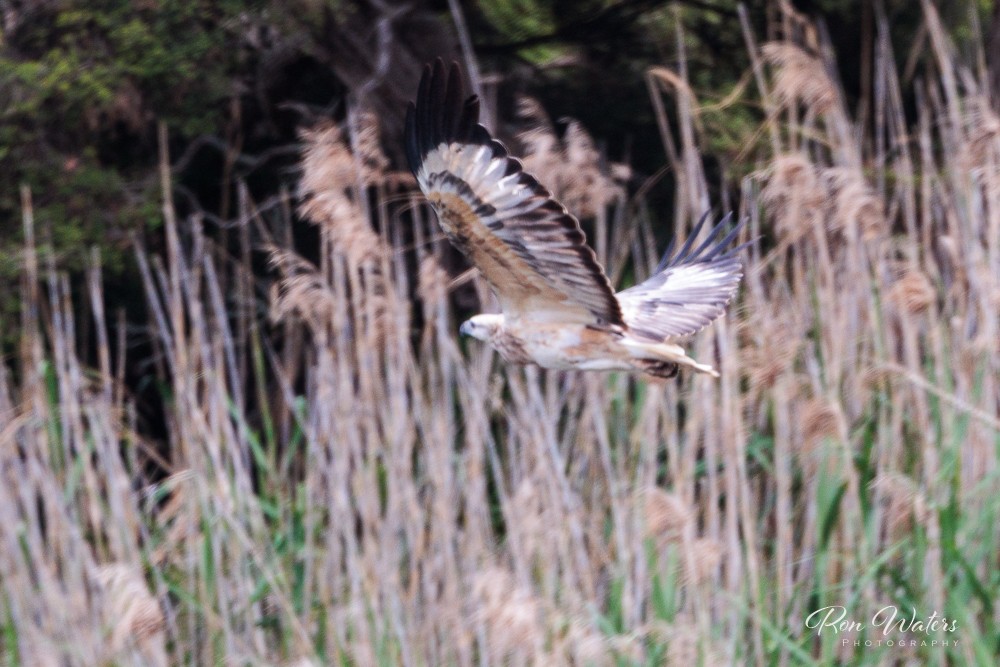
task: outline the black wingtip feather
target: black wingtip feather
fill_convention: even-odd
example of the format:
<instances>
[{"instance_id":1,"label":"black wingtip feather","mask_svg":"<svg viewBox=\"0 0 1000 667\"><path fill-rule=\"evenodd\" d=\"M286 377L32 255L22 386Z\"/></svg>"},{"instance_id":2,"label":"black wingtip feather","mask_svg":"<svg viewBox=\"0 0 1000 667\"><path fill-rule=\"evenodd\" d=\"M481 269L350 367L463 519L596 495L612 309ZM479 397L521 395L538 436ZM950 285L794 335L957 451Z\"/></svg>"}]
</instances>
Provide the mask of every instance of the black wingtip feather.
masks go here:
<instances>
[{"instance_id":1,"label":"black wingtip feather","mask_svg":"<svg viewBox=\"0 0 1000 667\"><path fill-rule=\"evenodd\" d=\"M473 95L466 99L463 105L460 117L455 130L456 136L462 137L466 137L471 135L478 121L480 106L479 96Z\"/></svg>"},{"instance_id":2,"label":"black wingtip feather","mask_svg":"<svg viewBox=\"0 0 1000 667\"><path fill-rule=\"evenodd\" d=\"M448 81L445 74L444 65L442 59L435 59L430 86L429 99L430 124L432 129L429 135L432 139L445 136L446 110L445 105L448 93Z\"/></svg>"},{"instance_id":3,"label":"black wingtip feather","mask_svg":"<svg viewBox=\"0 0 1000 667\"><path fill-rule=\"evenodd\" d=\"M710 211L706 211L699 220L676 256L672 261L671 256L675 239L672 239L667 251L664 255L654 273L658 273L668 266L683 262L689 254L693 245L705 223L710 215Z\"/></svg>"},{"instance_id":4,"label":"black wingtip feather","mask_svg":"<svg viewBox=\"0 0 1000 667\"><path fill-rule=\"evenodd\" d=\"M712 228L706 239L690 256L697 258L703 261L711 260L727 242L725 239L713 247L716 239L724 227L728 226L732 218L732 213L728 212L716 226ZM732 232L725 238L731 240L732 236ZM737 224L736 230L738 233L739 227ZM702 254L708 252L707 254Z\"/></svg>"},{"instance_id":5,"label":"black wingtip feather","mask_svg":"<svg viewBox=\"0 0 1000 667\"><path fill-rule=\"evenodd\" d=\"M416 110L414 105L411 101L407 106L405 121L405 149L410 169L415 175L418 169L421 157L417 134L415 127L416 122L415 117Z\"/></svg>"},{"instance_id":6,"label":"black wingtip feather","mask_svg":"<svg viewBox=\"0 0 1000 667\"><path fill-rule=\"evenodd\" d=\"M477 96L464 97L460 66L453 61L447 68L440 57L433 62L424 66L413 111L407 111L406 135L405 140L410 169L416 174L425 155L444 142L467 142L491 145L498 157L507 157L506 149L489 134L479 123L480 102Z\"/></svg>"},{"instance_id":7,"label":"black wingtip feather","mask_svg":"<svg viewBox=\"0 0 1000 667\"><path fill-rule=\"evenodd\" d=\"M743 218L720 241L716 242L717 238L724 229L728 227L733 217L731 212L726 214L711 230L706 238L696 249L692 250L696 238L709 217L710 213L706 212L696 225L678 253L674 256L673 249L676 242L672 239L665 253L654 271L654 275L659 273L669 268L685 264L691 264L729 258L737 254L748 244L742 244L735 248L729 248L730 244L734 241L747 222L748 218Z\"/></svg>"},{"instance_id":8,"label":"black wingtip feather","mask_svg":"<svg viewBox=\"0 0 1000 667\"><path fill-rule=\"evenodd\" d=\"M443 103L444 113L442 114L443 136L454 136L461 121L462 107L462 88L460 70L454 61L448 71L448 76Z\"/></svg>"}]
</instances>

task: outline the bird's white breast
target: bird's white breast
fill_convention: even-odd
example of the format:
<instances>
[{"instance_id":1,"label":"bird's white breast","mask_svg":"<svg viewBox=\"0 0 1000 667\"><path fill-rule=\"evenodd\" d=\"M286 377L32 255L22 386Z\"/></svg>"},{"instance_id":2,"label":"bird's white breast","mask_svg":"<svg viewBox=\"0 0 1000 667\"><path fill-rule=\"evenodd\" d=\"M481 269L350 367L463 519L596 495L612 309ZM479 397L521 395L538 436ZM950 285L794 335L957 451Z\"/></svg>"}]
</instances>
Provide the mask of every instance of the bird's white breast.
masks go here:
<instances>
[{"instance_id":1,"label":"bird's white breast","mask_svg":"<svg viewBox=\"0 0 1000 667\"><path fill-rule=\"evenodd\" d=\"M507 326L507 333L520 341L525 354L536 364L545 368L564 370L612 370L629 368L622 357L624 349L609 332L589 328L583 324L550 324L526 326Z\"/></svg>"}]
</instances>

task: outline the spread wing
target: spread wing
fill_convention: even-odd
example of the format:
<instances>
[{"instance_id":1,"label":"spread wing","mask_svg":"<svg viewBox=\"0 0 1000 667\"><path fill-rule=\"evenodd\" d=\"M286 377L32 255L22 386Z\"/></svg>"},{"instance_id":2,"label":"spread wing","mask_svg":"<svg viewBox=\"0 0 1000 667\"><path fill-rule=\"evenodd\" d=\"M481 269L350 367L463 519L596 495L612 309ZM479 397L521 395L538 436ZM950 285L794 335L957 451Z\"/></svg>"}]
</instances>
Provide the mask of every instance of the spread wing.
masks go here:
<instances>
[{"instance_id":1,"label":"spread wing","mask_svg":"<svg viewBox=\"0 0 1000 667\"><path fill-rule=\"evenodd\" d=\"M478 123L479 103L475 95L464 100L458 65L453 63L446 76L444 64L438 59L432 68L426 65L415 104L408 107L406 124L406 145L409 163L425 196L432 204L449 239L475 264L491 285L507 317L593 324L623 324L621 310L608 280L592 249L588 247L578 221L532 176L523 171L520 161L508 155L506 148Z\"/></svg>"},{"instance_id":2,"label":"spread wing","mask_svg":"<svg viewBox=\"0 0 1000 667\"><path fill-rule=\"evenodd\" d=\"M722 315L737 289L742 277L742 265L737 253L746 245L728 248L746 221L737 224L718 244L714 241L729 223L731 216L727 215L710 233L707 239L696 249L692 250L695 238L708 217L706 213L676 256L671 257L673 246L672 241L654 275L644 282L617 294L625 320L631 333L656 341L689 335L697 332Z\"/></svg>"}]
</instances>

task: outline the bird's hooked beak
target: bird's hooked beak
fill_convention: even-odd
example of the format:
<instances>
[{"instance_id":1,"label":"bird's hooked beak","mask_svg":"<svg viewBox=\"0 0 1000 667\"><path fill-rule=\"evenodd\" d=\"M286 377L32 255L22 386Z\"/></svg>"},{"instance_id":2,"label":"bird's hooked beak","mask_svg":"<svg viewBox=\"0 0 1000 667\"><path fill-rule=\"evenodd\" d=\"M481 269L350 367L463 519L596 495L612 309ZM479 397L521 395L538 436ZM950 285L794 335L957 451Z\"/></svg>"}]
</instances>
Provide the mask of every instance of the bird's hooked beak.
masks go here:
<instances>
[{"instance_id":1,"label":"bird's hooked beak","mask_svg":"<svg viewBox=\"0 0 1000 667\"><path fill-rule=\"evenodd\" d=\"M459 329L460 334L484 341L490 341L492 336L498 329L502 316L481 314L473 317L463 322Z\"/></svg>"}]
</instances>

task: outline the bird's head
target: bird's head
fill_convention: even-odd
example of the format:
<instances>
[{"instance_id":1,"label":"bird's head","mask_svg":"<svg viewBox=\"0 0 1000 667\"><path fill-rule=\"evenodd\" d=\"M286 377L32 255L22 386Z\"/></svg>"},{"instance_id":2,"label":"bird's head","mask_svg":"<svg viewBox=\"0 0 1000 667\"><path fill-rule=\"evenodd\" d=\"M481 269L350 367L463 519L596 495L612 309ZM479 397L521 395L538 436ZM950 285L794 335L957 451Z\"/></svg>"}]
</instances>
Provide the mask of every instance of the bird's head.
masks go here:
<instances>
[{"instance_id":1,"label":"bird's head","mask_svg":"<svg viewBox=\"0 0 1000 667\"><path fill-rule=\"evenodd\" d=\"M497 314L481 314L472 317L461 325L459 331L462 335L466 335L480 340L487 341L503 326L503 315Z\"/></svg>"}]
</instances>

